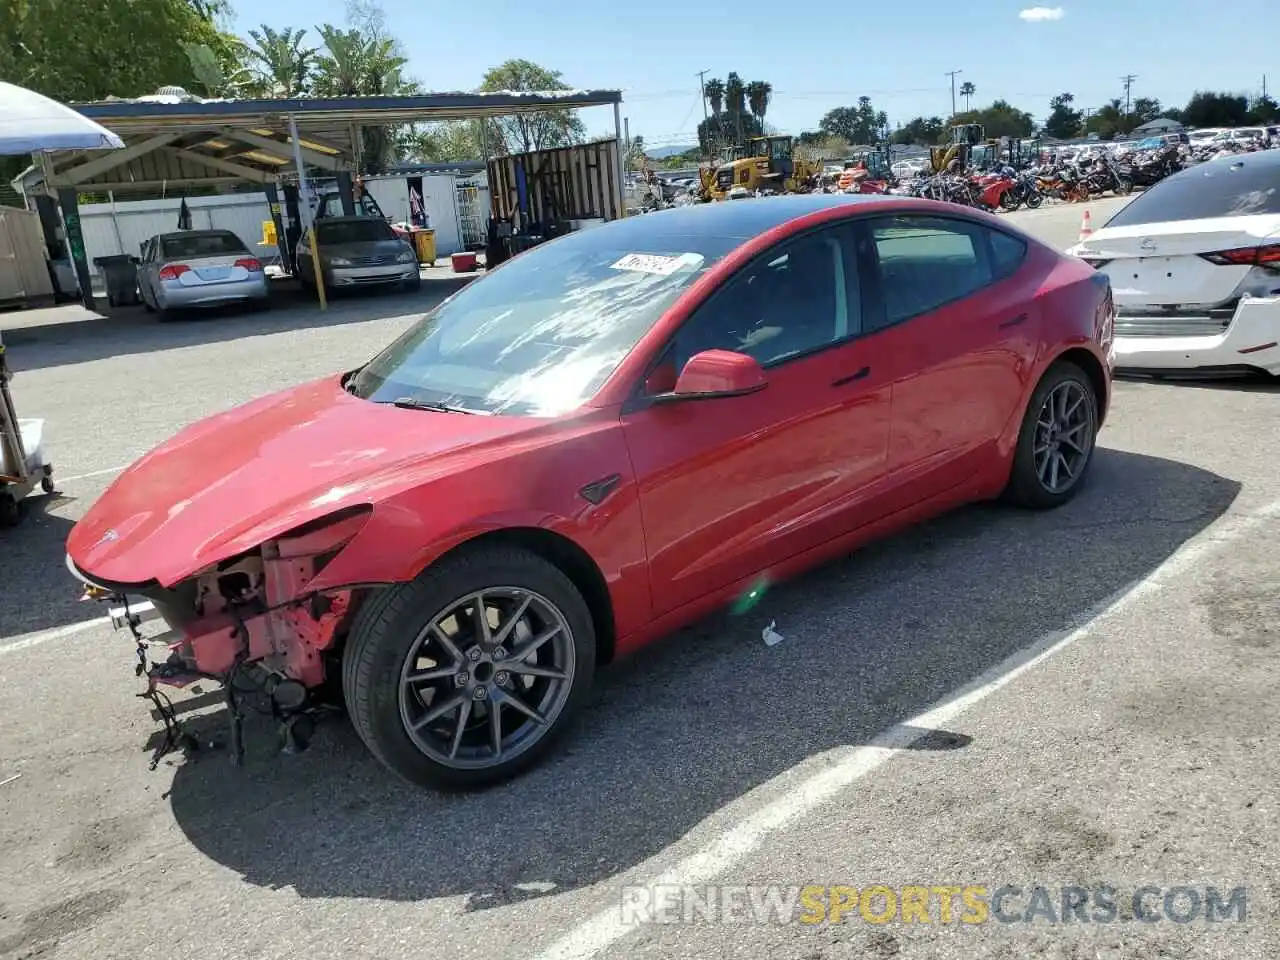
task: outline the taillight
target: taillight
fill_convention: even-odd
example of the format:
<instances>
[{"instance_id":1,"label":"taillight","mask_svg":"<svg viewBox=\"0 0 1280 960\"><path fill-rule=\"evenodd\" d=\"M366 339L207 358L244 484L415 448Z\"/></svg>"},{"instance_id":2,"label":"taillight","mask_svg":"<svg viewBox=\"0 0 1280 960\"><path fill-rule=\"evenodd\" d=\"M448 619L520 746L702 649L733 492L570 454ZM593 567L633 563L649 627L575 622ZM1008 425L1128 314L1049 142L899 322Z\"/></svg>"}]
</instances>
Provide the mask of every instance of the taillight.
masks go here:
<instances>
[{"instance_id":1,"label":"taillight","mask_svg":"<svg viewBox=\"0 0 1280 960\"><path fill-rule=\"evenodd\" d=\"M263 269L259 260L255 258L241 258L236 261L234 266L243 268L250 272L259 272Z\"/></svg>"},{"instance_id":2,"label":"taillight","mask_svg":"<svg viewBox=\"0 0 1280 960\"><path fill-rule=\"evenodd\" d=\"M168 264L161 268L158 275L160 280L173 280L178 278L183 274L190 271L191 268L185 264Z\"/></svg>"},{"instance_id":3,"label":"taillight","mask_svg":"<svg viewBox=\"0 0 1280 960\"><path fill-rule=\"evenodd\" d=\"M1203 259L1218 265L1256 266L1276 264L1280 264L1280 244L1273 244L1264 246L1240 248L1217 252L1200 254Z\"/></svg>"}]
</instances>

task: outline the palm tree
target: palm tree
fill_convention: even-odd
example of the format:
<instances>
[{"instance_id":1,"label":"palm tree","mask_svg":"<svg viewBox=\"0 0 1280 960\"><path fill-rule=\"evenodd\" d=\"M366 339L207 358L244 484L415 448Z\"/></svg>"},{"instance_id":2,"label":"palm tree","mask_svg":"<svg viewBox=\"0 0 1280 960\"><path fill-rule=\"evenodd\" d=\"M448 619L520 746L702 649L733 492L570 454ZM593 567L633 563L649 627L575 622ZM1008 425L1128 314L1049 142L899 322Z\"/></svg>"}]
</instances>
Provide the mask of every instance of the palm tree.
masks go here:
<instances>
[{"instance_id":1,"label":"palm tree","mask_svg":"<svg viewBox=\"0 0 1280 960\"><path fill-rule=\"evenodd\" d=\"M961 86L959 90L960 95L965 99L966 107L966 111L971 110L971 99L976 92L976 87L972 82L966 81Z\"/></svg>"},{"instance_id":2,"label":"palm tree","mask_svg":"<svg viewBox=\"0 0 1280 960\"><path fill-rule=\"evenodd\" d=\"M742 144L742 115L745 111L745 86L739 75L735 72L730 72L726 78L725 87L725 104L727 112L733 125L737 143Z\"/></svg>"},{"instance_id":3,"label":"palm tree","mask_svg":"<svg viewBox=\"0 0 1280 960\"><path fill-rule=\"evenodd\" d=\"M714 78L704 84L704 95L708 102L713 116L718 118L723 108L725 95L725 86L721 80Z\"/></svg>"},{"instance_id":4,"label":"palm tree","mask_svg":"<svg viewBox=\"0 0 1280 960\"><path fill-rule=\"evenodd\" d=\"M316 28L324 43L324 52L317 57L313 91L317 96L333 97L379 96L407 92L413 87L402 74L408 59L399 55L395 39L377 37L357 29L340 30L327 24ZM390 136L386 127L367 125L363 127L362 167L365 174L382 172L400 140Z\"/></svg>"},{"instance_id":5,"label":"palm tree","mask_svg":"<svg viewBox=\"0 0 1280 960\"><path fill-rule=\"evenodd\" d=\"M245 45L245 53L253 70L260 79L270 97L293 98L306 94L311 78L317 50L303 45L306 30L287 27L278 32L265 24L258 29L252 29L247 32L254 43Z\"/></svg>"},{"instance_id":6,"label":"palm tree","mask_svg":"<svg viewBox=\"0 0 1280 960\"><path fill-rule=\"evenodd\" d=\"M763 81L752 81L747 84L746 89L747 104L751 114L756 117L763 133L765 116L771 99L772 88L770 83Z\"/></svg>"}]
</instances>

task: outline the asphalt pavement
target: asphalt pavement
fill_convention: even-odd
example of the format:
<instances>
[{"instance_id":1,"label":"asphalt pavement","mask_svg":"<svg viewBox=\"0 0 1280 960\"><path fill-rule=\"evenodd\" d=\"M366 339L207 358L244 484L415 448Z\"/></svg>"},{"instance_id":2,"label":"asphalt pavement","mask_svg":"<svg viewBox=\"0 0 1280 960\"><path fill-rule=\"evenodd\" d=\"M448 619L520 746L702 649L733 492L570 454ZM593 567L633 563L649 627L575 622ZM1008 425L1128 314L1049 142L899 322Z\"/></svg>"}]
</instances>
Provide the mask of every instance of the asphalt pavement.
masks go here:
<instances>
[{"instance_id":1,"label":"asphalt pavement","mask_svg":"<svg viewBox=\"0 0 1280 960\"><path fill-rule=\"evenodd\" d=\"M157 724L136 694L131 645L76 596L61 559L65 534L122 467L189 422L267 391L362 362L452 287L448 280L419 297L343 299L324 315L310 308L161 325L139 314L113 324L61 311L0 317L15 368L14 397L23 416L42 416L62 488L0 542L0 958L187 958L561 958L1001 958L1219 958L1271 960L1280 954L1279 737L1275 725L1280 594L1280 472L1274 452L1280 389L1271 385L1119 382L1089 487L1066 509L1041 515L983 506L962 510L771 591L754 610L689 629L604 672L594 699L554 759L519 780L479 795L441 796L400 785L371 760L344 722L323 726L306 754L278 758L271 726L250 723L248 767L233 770L219 751L147 766ZM1010 218L1059 247L1075 242L1082 207L1049 207ZM216 704L193 714L198 731L215 737L223 719ZM1096 228L1116 203L1089 204ZM783 641L766 646L761 631L772 622Z\"/></svg>"}]
</instances>

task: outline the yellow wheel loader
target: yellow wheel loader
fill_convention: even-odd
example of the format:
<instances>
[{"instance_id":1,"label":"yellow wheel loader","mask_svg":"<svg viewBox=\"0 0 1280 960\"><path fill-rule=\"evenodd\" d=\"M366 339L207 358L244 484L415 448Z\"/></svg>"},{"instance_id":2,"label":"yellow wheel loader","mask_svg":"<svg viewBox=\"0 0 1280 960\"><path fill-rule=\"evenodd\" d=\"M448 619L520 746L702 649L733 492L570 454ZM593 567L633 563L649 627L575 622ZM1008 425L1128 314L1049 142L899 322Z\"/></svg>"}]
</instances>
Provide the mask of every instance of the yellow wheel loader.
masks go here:
<instances>
[{"instance_id":1,"label":"yellow wheel loader","mask_svg":"<svg viewBox=\"0 0 1280 960\"><path fill-rule=\"evenodd\" d=\"M807 160L794 158L793 138L789 136L765 136L751 139L745 151L735 150L726 161L714 167L706 165L699 170L703 194L710 200L723 200L731 190L741 187L753 194L756 190L770 190L782 193L805 192L811 188L820 172L820 165Z\"/></svg>"}]
</instances>

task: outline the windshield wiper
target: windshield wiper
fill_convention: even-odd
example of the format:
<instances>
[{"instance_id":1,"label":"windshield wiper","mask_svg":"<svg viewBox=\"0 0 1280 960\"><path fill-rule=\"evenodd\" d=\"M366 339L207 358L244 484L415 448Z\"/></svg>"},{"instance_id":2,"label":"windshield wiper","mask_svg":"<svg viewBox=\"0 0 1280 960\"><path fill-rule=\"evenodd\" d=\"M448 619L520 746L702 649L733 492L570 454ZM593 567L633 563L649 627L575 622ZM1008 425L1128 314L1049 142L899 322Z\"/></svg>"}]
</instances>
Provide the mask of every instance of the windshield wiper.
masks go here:
<instances>
[{"instance_id":1,"label":"windshield wiper","mask_svg":"<svg viewBox=\"0 0 1280 960\"><path fill-rule=\"evenodd\" d=\"M473 415L478 412L436 401L428 401L407 397L403 397L392 401L392 405L398 408Z\"/></svg>"}]
</instances>

